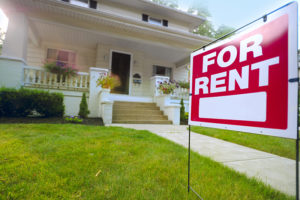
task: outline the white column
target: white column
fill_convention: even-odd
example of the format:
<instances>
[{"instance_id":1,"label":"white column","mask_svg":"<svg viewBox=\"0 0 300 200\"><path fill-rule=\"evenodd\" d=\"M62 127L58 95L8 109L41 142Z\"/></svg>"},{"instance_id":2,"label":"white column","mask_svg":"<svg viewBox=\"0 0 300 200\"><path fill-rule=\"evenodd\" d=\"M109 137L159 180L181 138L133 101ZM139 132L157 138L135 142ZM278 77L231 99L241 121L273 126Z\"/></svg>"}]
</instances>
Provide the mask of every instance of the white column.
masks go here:
<instances>
[{"instance_id":1,"label":"white column","mask_svg":"<svg viewBox=\"0 0 300 200\"><path fill-rule=\"evenodd\" d=\"M100 102L99 100L100 106L99 113L102 118L104 124L107 125L112 123L113 107L113 103L115 103L111 100L110 99L110 89L102 89L100 93Z\"/></svg>"},{"instance_id":2,"label":"white column","mask_svg":"<svg viewBox=\"0 0 300 200\"><path fill-rule=\"evenodd\" d=\"M2 54L0 57L0 87L4 87L17 88L21 87L23 85L24 77L24 67L26 64L27 51L28 29L28 21L26 16L22 13L14 11L9 11L9 23L7 31L5 40L3 45Z\"/></svg>"},{"instance_id":3,"label":"white column","mask_svg":"<svg viewBox=\"0 0 300 200\"><path fill-rule=\"evenodd\" d=\"M179 125L180 123L180 108L181 106L179 104L175 104L171 103L171 98L169 94L162 94L155 97L154 100L155 101L157 106L162 110L164 114L168 116L168 120L173 121L171 122L175 125Z\"/></svg>"},{"instance_id":4,"label":"white column","mask_svg":"<svg viewBox=\"0 0 300 200\"><path fill-rule=\"evenodd\" d=\"M7 57L18 59L21 59L26 62L27 56L27 52L28 30L28 22L27 18L25 14L20 12L10 12L9 15L9 21L8 28L6 34L5 40L3 46L2 52L2 56Z\"/></svg>"},{"instance_id":5,"label":"white column","mask_svg":"<svg viewBox=\"0 0 300 200\"><path fill-rule=\"evenodd\" d=\"M99 96L101 89L101 87L97 87L97 83L96 82L100 76L107 75L108 73L108 69L96 68L91 67L90 70L90 77L89 96L89 108L90 112L89 117L99 117L99 100L100 102Z\"/></svg>"},{"instance_id":6,"label":"white column","mask_svg":"<svg viewBox=\"0 0 300 200\"><path fill-rule=\"evenodd\" d=\"M150 78L150 85L151 89L150 87L151 92L153 95L155 97L159 95L160 95L160 94L157 88L158 88L159 84L162 82L169 82L169 77L165 76L154 76Z\"/></svg>"}]
</instances>

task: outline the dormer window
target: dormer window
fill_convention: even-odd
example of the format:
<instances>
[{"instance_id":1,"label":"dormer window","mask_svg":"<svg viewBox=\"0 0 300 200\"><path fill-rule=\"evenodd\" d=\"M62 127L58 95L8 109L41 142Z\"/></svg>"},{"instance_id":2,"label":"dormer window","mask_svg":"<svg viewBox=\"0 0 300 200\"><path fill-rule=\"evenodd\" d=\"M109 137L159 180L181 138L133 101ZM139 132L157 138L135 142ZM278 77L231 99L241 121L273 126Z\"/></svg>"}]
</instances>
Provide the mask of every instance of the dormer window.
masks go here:
<instances>
[{"instance_id":1,"label":"dormer window","mask_svg":"<svg viewBox=\"0 0 300 200\"><path fill-rule=\"evenodd\" d=\"M90 8L97 9L97 1L95 0L63 0L61 1L68 2L71 4L87 8Z\"/></svg>"},{"instance_id":2,"label":"dormer window","mask_svg":"<svg viewBox=\"0 0 300 200\"><path fill-rule=\"evenodd\" d=\"M142 20L151 24L162 26L164 26L168 27L168 20L156 18L148 15L146 14L142 14Z\"/></svg>"},{"instance_id":3,"label":"dormer window","mask_svg":"<svg viewBox=\"0 0 300 200\"><path fill-rule=\"evenodd\" d=\"M148 21L150 24L161 25L162 25L162 20L160 19L155 18L151 17L150 16Z\"/></svg>"}]
</instances>

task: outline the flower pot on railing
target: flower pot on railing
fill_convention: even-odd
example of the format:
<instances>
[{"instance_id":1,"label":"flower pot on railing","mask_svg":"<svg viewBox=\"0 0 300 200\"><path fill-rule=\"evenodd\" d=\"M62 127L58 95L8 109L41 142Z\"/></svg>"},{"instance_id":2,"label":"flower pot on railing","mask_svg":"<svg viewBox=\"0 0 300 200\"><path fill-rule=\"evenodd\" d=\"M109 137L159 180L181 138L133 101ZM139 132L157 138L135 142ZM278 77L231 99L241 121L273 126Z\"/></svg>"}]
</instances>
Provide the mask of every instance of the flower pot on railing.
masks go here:
<instances>
[{"instance_id":1,"label":"flower pot on railing","mask_svg":"<svg viewBox=\"0 0 300 200\"><path fill-rule=\"evenodd\" d=\"M62 83L66 82L67 78L73 77L77 75L78 69L75 68L75 66L70 64L57 61L55 62L46 62L44 65L44 69L45 67L46 71L57 75L56 78L56 82L61 83L62 81Z\"/></svg>"},{"instance_id":2,"label":"flower pot on railing","mask_svg":"<svg viewBox=\"0 0 300 200\"><path fill-rule=\"evenodd\" d=\"M164 81L166 82L161 82L158 87L158 90L161 95L163 94L164 95L169 95L173 94L173 93L176 88L176 84L171 82L168 82Z\"/></svg>"}]
</instances>

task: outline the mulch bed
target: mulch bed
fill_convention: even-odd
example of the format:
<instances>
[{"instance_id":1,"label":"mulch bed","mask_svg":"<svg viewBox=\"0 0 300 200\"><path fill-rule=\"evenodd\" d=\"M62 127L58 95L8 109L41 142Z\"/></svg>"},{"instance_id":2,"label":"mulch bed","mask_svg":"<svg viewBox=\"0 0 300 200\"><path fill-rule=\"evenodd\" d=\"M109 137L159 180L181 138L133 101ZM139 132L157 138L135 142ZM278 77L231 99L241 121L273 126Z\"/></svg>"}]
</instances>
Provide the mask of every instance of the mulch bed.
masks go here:
<instances>
[{"instance_id":1,"label":"mulch bed","mask_svg":"<svg viewBox=\"0 0 300 200\"><path fill-rule=\"evenodd\" d=\"M27 117L25 118L0 118L0 124L14 123L28 124L35 123L40 123L57 124L67 124L71 122L67 122L62 118L47 118L31 117ZM82 123L78 123L80 124L98 126L103 126L103 122L101 118L85 118Z\"/></svg>"}]
</instances>

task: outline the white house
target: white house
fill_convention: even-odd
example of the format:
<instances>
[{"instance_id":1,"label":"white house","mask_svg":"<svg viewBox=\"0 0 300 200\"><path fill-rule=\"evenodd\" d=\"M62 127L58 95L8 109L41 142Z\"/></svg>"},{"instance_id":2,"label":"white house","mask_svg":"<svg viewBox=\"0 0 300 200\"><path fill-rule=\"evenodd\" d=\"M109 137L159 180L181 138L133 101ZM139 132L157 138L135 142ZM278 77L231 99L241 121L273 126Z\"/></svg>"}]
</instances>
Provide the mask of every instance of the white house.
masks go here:
<instances>
[{"instance_id":1,"label":"white house","mask_svg":"<svg viewBox=\"0 0 300 200\"><path fill-rule=\"evenodd\" d=\"M188 80L188 70L189 54L195 49L209 42L210 38L191 33L195 27L204 22L205 18L193 15L145 0L6 0L2 0L0 6L9 18L9 23L0 61L0 86L36 88L64 93L66 115L77 115L81 98L83 91L87 94L90 113L89 117L102 117L105 123L147 123L179 123L179 99L184 98L188 104L188 91L179 88L171 95L161 95L157 90L158 81L173 80L179 81ZM43 65L50 58L63 62L75 64L79 70L78 76L64 80L58 80L56 75L45 71ZM121 86L114 90L109 92L96 86L96 81L100 75L112 73L119 75L121 82ZM155 111L156 107L160 108Z\"/></svg>"}]
</instances>

